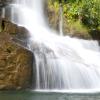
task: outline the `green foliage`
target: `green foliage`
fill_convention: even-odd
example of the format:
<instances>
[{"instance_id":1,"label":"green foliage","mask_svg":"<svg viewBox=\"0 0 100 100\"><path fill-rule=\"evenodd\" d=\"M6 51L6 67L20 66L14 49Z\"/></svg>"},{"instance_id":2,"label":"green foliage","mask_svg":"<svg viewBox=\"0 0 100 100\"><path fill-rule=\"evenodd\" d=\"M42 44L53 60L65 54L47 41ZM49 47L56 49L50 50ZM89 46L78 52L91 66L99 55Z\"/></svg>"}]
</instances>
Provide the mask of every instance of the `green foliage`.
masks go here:
<instances>
[{"instance_id":1,"label":"green foliage","mask_svg":"<svg viewBox=\"0 0 100 100\"><path fill-rule=\"evenodd\" d=\"M49 0L49 3L48 4L50 9L51 9L55 10L56 14L59 10L59 5L58 0L54 0L53 2L53 0Z\"/></svg>"},{"instance_id":2,"label":"green foliage","mask_svg":"<svg viewBox=\"0 0 100 100\"><path fill-rule=\"evenodd\" d=\"M99 27L100 25L100 0L89 0L91 1L86 0L81 3L83 4L82 11L82 18L83 16L82 22L87 26L90 28L95 28L95 29Z\"/></svg>"},{"instance_id":3,"label":"green foliage","mask_svg":"<svg viewBox=\"0 0 100 100\"><path fill-rule=\"evenodd\" d=\"M67 19L65 20L69 23L71 22L75 22L79 20L80 20L83 25L89 29L100 29L100 0L62 0L63 14L63 16ZM53 8L56 12L59 11L59 0L49 0L51 6L52 4Z\"/></svg>"}]
</instances>

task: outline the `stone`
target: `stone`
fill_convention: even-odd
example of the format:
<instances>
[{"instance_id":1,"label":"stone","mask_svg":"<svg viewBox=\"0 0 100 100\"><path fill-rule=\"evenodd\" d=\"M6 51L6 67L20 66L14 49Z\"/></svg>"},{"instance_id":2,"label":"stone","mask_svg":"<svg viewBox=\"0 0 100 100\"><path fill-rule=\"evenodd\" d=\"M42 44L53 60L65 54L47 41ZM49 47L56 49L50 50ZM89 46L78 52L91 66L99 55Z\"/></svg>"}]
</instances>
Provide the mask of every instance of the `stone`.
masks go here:
<instances>
[{"instance_id":1,"label":"stone","mask_svg":"<svg viewBox=\"0 0 100 100\"><path fill-rule=\"evenodd\" d=\"M26 34L27 32L26 33L21 33L22 30L24 31L22 32L25 32L25 28L20 27L6 20L2 19L1 23L0 24L2 29L0 33L0 90L13 90L11 89L15 90L31 88L32 86L33 69L33 57L34 59L33 53L21 44L18 42L14 41L14 38L19 39L17 38L21 36L18 36L18 34L22 36L23 36L23 40L25 38L27 38L21 34ZM16 32L20 32L20 33L18 33Z\"/></svg>"},{"instance_id":2,"label":"stone","mask_svg":"<svg viewBox=\"0 0 100 100\"><path fill-rule=\"evenodd\" d=\"M14 41L19 43L20 44L25 45L25 47L27 43L27 39L28 39L30 35L29 36L29 31L25 28L21 26L19 26L13 23L6 19L2 19L1 17L0 22L0 31L4 33L4 32L8 33L12 36Z\"/></svg>"}]
</instances>

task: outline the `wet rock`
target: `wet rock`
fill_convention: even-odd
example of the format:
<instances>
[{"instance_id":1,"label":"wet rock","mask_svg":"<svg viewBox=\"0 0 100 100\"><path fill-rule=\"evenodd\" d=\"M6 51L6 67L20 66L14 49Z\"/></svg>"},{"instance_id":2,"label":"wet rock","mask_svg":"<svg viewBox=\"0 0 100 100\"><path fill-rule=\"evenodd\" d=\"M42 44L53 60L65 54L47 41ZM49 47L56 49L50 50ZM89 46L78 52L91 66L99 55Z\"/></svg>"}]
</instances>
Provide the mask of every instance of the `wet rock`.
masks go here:
<instances>
[{"instance_id":1,"label":"wet rock","mask_svg":"<svg viewBox=\"0 0 100 100\"><path fill-rule=\"evenodd\" d=\"M14 0L0 0L0 5L8 4L12 2Z\"/></svg>"},{"instance_id":2,"label":"wet rock","mask_svg":"<svg viewBox=\"0 0 100 100\"><path fill-rule=\"evenodd\" d=\"M92 30L89 32L93 39L95 40L99 40L100 42L100 30Z\"/></svg>"},{"instance_id":3,"label":"wet rock","mask_svg":"<svg viewBox=\"0 0 100 100\"><path fill-rule=\"evenodd\" d=\"M1 17L0 21L2 30L2 32L10 33L8 34L15 35L19 36L19 38L27 38L29 35L29 31L25 28L21 26L19 26L13 23L6 19L2 19Z\"/></svg>"},{"instance_id":4,"label":"wet rock","mask_svg":"<svg viewBox=\"0 0 100 100\"><path fill-rule=\"evenodd\" d=\"M0 89L19 89L19 87L22 88L30 87L32 83L31 82L32 78L32 74L33 58L33 54L28 50L24 48L12 41L9 35L10 34L4 33L0 33Z\"/></svg>"},{"instance_id":5,"label":"wet rock","mask_svg":"<svg viewBox=\"0 0 100 100\"><path fill-rule=\"evenodd\" d=\"M26 33L29 31L26 31L26 29L18 26L6 20L2 19L1 23L0 24L1 28L0 37L0 89L3 90L8 90L15 89L15 90L19 89L23 89L30 88L32 86L33 64L33 53L27 49L26 48L28 47L21 46L23 45L15 41L13 41L15 37L16 38L18 39L18 37L23 36L20 38L26 39L27 35L26 37ZM21 34L25 34L25 35L23 35ZM23 32L27 32L25 33Z\"/></svg>"},{"instance_id":6,"label":"wet rock","mask_svg":"<svg viewBox=\"0 0 100 100\"><path fill-rule=\"evenodd\" d=\"M26 46L27 44L27 39L28 39L30 35L29 36L29 31L25 28L17 25L13 23L6 19L0 19L0 27L1 25L0 31L4 33L4 32L8 33L12 36L14 41Z\"/></svg>"}]
</instances>

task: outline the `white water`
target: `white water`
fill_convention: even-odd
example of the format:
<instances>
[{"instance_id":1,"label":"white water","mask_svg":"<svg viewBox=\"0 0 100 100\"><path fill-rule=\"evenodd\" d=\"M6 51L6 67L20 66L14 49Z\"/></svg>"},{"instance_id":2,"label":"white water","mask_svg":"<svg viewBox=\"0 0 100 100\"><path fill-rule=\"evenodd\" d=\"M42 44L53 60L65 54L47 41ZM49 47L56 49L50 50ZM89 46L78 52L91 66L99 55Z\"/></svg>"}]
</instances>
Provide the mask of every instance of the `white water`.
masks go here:
<instances>
[{"instance_id":1,"label":"white water","mask_svg":"<svg viewBox=\"0 0 100 100\"><path fill-rule=\"evenodd\" d=\"M59 12L60 16L60 17L59 21L60 19L59 24L59 28L60 36L63 36L63 11L62 4L60 4Z\"/></svg>"},{"instance_id":2,"label":"white water","mask_svg":"<svg viewBox=\"0 0 100 100\"><path fill-rule=\"evenodd\" d=\"M14 4L10 5L13 9L12 16L12 21L27 28L30 32L31 39L30 37L29 42L29 47L33 52L35 56L36 64L36 89L46 89L44 90L51 89L64 89L62 90L71 89L95 89L100 88L100 49L98 45L97 41L89 41L73 38L67 37L69 36L63 37L61 37L55 34L55 32L48 28L45 21L45 17L43 13L43 0L15 0ZM17 17L17 21L16 19Z\"/></svg>"},{"instance_id":3,"label":"white water","mask_svg":"<svg viewBox=\"0 0 100 100\"><path fill-rule=\"evenodd\" d=\"M5 8L3 6L2 11L2 16L0 17L5 18Z\"/></svg>"}]
</instances>

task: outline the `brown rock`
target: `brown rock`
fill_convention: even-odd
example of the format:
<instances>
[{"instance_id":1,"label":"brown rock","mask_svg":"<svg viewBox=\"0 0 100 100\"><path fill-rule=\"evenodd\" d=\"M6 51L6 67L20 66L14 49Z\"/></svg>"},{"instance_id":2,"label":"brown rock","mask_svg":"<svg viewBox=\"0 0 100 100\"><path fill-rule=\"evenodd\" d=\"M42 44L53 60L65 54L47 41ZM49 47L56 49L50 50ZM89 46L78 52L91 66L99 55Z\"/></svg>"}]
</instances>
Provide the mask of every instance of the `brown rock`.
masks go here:
<instances>
[{"instance_id":1,"label":"brown rock","mask_svg":"<svg viewBox=\"0 0 100 100\"><path fill-rule=\"evenodd\" d=\"M29 31L25 28L21 26L19 26L9 21L10 20L0 18L0 26L1 32L5 32L11 34L9 35L15 36L22 39L25 39L29 37Z\"/></svg>"},{"instance_id":2,"label":"brown rock","mask_svg":"<svg viewBox=\"0 0 100 100\"><path fill-rule=\"evenodd\" d=\"M0 21L3 23L0 23L2 28L2 31L0 33L0 89L6 90L9 89L7 90L14 89L24 89L28 88L32 86L32 78L33 62L33 56L32 52L21 46L22 45L13 41L13 38L19 38L15 36L19 30L20 32L23 30L20 30L25 28L18 28L20 27L8 21L2 20L4 21ZM24 30L23 32L25 32Z\"/></svg>"}]
</instances>

